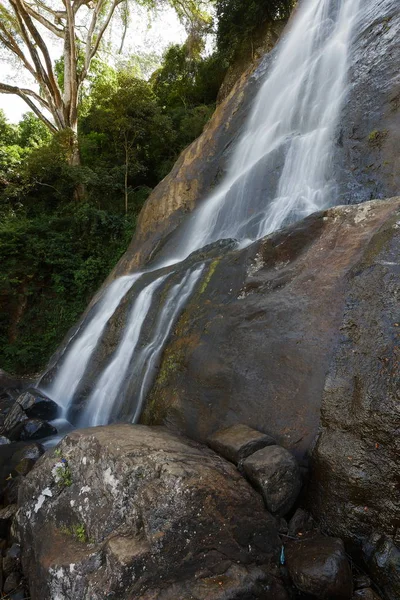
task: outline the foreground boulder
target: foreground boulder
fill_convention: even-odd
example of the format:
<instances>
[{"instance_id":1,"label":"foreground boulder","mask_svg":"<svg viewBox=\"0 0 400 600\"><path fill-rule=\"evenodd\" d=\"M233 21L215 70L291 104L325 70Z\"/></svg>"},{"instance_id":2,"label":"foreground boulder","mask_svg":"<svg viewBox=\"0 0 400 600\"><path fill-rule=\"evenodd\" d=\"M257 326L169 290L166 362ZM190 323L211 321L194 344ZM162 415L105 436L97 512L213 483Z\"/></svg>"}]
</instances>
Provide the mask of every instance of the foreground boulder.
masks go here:
<instances>
[{"instance_id":1,"label":"foreground boulder","mask_svg":"<svg viewBox=\"0 0 400 600\"><path fill-rule=\"evenodd\" d=\"M290 576L298 589L321 600L351 600L353 587L351 569L345 553L343 542L338 539L319 536L289 543L286 547L286 561Z\"/></svg>"},{"instance_id":2,"label":"foreground boulder","mask_svg":"<svg viewBox=\"0 0 400 600\"><path fill-rule=\"evenodd\" d=\"M126 425L115 425L79 431L68 435L54 452L45 454L26 478L20 490L16 529L22 545L22 565L29 582L32 600L129 599L141 600L191 598L210 600L256 598L275 600L287 598L275 570L281 549L275 521L264 508L261 498L232 465L207 448L158 428Z\"/></svg>"}]
</instances>

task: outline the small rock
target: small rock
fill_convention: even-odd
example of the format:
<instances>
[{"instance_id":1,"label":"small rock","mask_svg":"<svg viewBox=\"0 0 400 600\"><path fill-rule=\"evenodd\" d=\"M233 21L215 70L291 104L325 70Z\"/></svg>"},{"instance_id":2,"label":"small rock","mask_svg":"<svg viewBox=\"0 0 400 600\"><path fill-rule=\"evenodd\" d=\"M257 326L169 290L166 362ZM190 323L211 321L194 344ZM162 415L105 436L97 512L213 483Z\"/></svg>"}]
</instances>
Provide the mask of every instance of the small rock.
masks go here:
<instances>
[{"instance_id":1,"label":"small rock","mask_svg":"<svg viewBox=\"0 0 400 600\"><path fill-rule=\"evenodd\" d=\"M18 449L12 456L12 462L14 465L25 459L29 459L35 461L36 461L44 454L45 450L41 444L37 442L31 442L33 443L28 443Z\"/></svg>"},{"instance_id":2,"label":"small rock","mask_svg":"<svg viewBox=\"0 0 400 600\"><path fill-rule=\"evenodd\" d=\"M19 559L21 555L21 547L19 544L15 543L7 550L6 555L8 557L10 557L15 559Z\"/></svg>"},{"instance_id":3,"label":"small rock","mask_svg":"<svg viewBox=\"0 0 400 600\"><path fill-rule=\"evenodd\" d=\"M47 422L39 419L27 419L15 428L10 432L10 437L13 439L18 439L22 441L28 440L32 440L41 439L57 434L57 429Z\"/></svg>"},{"instance_id":4,"label":"small rock","mask_svg":"<svg viewBox=\"0 0 400 600\"><path fill-rule=\"evenodd\" d=\"M7 437L3 436L0 435L0 445L10 444L11 442Z\"/></svg>"},{"instance_id":5,"label":"small rock","mask_svg":"<svg viewBox=\"0 0 400 600\"><path fill-rule=\"evenodd\" d=\"M19 439L11 436L11 432L23 422L27 420L27 417L19 404L15 403L12 407L8 413L5 418L4 423L1 434L6 434L12 439Z\"/></svg>"},{"instance_id":6,"label":"small rock","mask_svg":"<svg viewBox=\"0 0 400 600\"><path fill-rule=\"evenodd\" d=\"M26 392L18 397L17 402L21 407L29 418L35 418L42 419L47 421L56 418L59 409L57 404L43 393L38 390L31 388Z\"/></svg>"},{"instance_id":7,"label":"small rock","mask_svg":"<svg viewBox=\"0 0 400 600\"><path fill-rule=\"evenodd\" d=\"M27 600L28 597L29 599L28 592L23 590L19 590L17 591L9 594L8 598L10 599L8 600Z\"/></svg>"},{"instance_id":8,"label":"small rock","mask_svg":"<svg viewBox=\"0 0 400 600\"><path fill-rule=\"evenodd\" d=\"M312 516L305 510L298 508L289 523L288 535L292 537L301 536L311 532L314 528L314 522Z\"/></svg>"},{"instance_id":9,"label":"small rock","mask_svg":"<svg viewBox=\"0 0 400 600\"><path fill-rule=\"evenodd\" d=\"M318 536L288 543L286 547L286 564L291 578L295 586L302 592L315 596L321 600L350 600L352 596L352 579L351 570L345 552L343 543L340 539Z\"/></svg>"},{"instance_id":10,"label":"small rock","mask_svg":"<svg viewBox=\"0 0 400 600\"><path fill-rule=\"evenodd\" d=\"M353 596L352 600L381 600L380 596L377 595L372 589L373 588L364 588L356 591Z\"/></svg>"},{"instance_id":11,"label":"small rock","mask_svg":"<svg viewBox=\"0 0 400 600\"><path fill-rule=\"evenodd\" d=\"M253 453L267 446L276 445L275 440L271 437L247 426L243 424L237 424L216 432L212 436L208 438L207 443L212 449L225 458L237 465Z\"/></svg>"},{"instance_id":12,"label":"small rock","mask_svg":"<svg viewBox=\"0 0 400 600\"><path fill-rule=\"evenodd\" d=\"M398 600L400 597L400 550L389 536L374 533L364 544L362 549L365 561L372 579L381 588L384 596L391 600Z\"/></svg>"},{"instance_id":13,"label":"small rock","mask_svg":"<svg viewBox=\"0 0 400 600\"><path fill-rule=\"evenodd\" d=\"M36 461L32 459L28 458L23 458L15 467L15 471L16 471L18 475L26 476L32 469L34 466Z\"/></svg>"},{"instance_id":14,"label":"small rock","mask_svg":"<svg viewBox=\"0 0 400 600\"><path fill-rule=\"evenodd\" d=\"M8 536L12 520L17 511L17 504L12 504L0 510L0 537L7 538Z\"/></svg>"},{"instance_id":15,"label":"small rock","mask_svg":"<svg viewBox=\"0 0 400 600\"><path fill-rule=\"evenodd\" d=\"M365 588L369 588L371 585L371 580L367 575L363 574L358 574L354 576L353 575L353 579L354 589L357 590Z\"/></svg>"},{"instance_id":16,"label":"small rock","mask_svg":"<svg viewBox=\"0 0 400 600\"><path fill-rule=\"evenodd\" d=\"M263 495L266 506L271 513L282 516L286 515L295 503L302 486L300 470L295 458L285 449L276 445L272 445L264 448L254 453L243 462L243 468L246 475L253 484Z\"/></svg>"},{"instance_id":17,"label":"small rock","mask_svg":"<svg viewBox=\"0 0 400 600\"><path fill-rule=\"evenodd\" d=\"M24 480L24 476L19 475L14 477L7 481L3 491L3 495L4 503L8 505L12 504L16 504L18 499L18 491L21 484Z\"/></svg>"},{"instance_id":18,"label":"small rock","mask_svg":"<svg viewBox=\"0 0 400 600\"><path fill-rule=\"evenodd\" d=\"M3 572L6 577L12 572L15 570L18 563L18 561L14 558L6 556L7 557L3 557L2 562L2 564Z\"/></svg>"},{"instance_id":19,"label":"small rock","mask_svg":"<svg viewBox=\"0 0 400 600\"><path fill-rule=\"evenodd\" d=\"M19 586L21 581L21 577L20 573L14 571L7 577L4 583L3 590L4 593L7 594L17 590L18 586Z\"/></svg>"}]
</instances>

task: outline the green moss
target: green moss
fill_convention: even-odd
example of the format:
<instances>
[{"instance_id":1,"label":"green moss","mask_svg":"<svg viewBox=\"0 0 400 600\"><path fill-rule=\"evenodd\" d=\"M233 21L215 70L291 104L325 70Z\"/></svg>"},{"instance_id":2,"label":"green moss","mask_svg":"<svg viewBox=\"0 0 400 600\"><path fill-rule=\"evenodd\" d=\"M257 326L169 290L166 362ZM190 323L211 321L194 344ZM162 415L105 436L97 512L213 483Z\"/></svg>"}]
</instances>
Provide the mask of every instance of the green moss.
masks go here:
<instances>
[{"instance_id":1,"label":"green moss","mask_svg":"<svg viewBox=\"0 0 400 600\"><path fill-rule=\"evenodd\" d=\"M168 382L170 375L178 369L182 364L183 357L181 353L177 351L175 352L167 349L165 358L162 363L156 383L157 386L164 386Z\"/></svg>"},{"instance_id":2,"label":"green moss","mask_svg":"<svg viewBox=\"0 0 400 600\"><path fill-rule=\"evenodd\" d=\"M222 258L217 258L211 262L209 269L207 274L203 280L199 290L199 294L203 294L205 291L212 278L221 259Z\"/></svg>"},{"instance_id":3,"label":"green moss","mask_svg":"<svg viewBox=\"0 0 400 600\"><path fill-rule=\"evenodd\" d=\"M387 136L388 134L388 130L378 131L380 130L372 130L368 136L368 142L370 146L380 148L383 142Z\"/></svg>"},{"instance_id":4,"label":"green moss","mask_svg":"<svg viewBox=\"0 0 400 600\"><path fill-rule=\"evenodd\" d=\"M65 527L61 528L62 533L66 535L71 536L77 541L84 543L88 542L88 537L86 531L85 525L82 523L69 527Z\"/></svg>"}]
</instances>

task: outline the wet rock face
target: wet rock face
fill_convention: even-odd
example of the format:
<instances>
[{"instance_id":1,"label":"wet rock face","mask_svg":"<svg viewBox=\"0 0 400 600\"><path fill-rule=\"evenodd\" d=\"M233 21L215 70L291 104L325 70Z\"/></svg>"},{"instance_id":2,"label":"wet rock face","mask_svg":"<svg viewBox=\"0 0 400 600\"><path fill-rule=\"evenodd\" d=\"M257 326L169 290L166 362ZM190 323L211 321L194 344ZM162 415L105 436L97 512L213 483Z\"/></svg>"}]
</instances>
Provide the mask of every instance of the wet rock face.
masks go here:
<instances>
[{"instance_id":1,"label":"wet rock face","mask_svg":"<svg viewBox=\"0 0 400 600\"><path fill-rule=\"evenodd\" d=\"M119 600L172 599L193 597L206 600L272 599L286 598L282 585L276 576L280 547L275 521L264 508L261 498L231 464L206 448L162 429L127 425L115 425L71 433L61 442L56 453L46 453L25 480L20 491L16 528L22 544L22 564L29 581L32 600L50 600L58 597L68 600L115 598Z\"/></svg>"},{"instance_id":2,"label":"wet rock face","mask_svg":"<svg viewBox=\"0 0 400 600\"><path fill-rule=\"evenodd\" d=\"M400 319L398 297L400 286L399 254L400 250L400 233L398 221L389 220L372 239L361 261L348 275L344 295L344 307L338 326L338 335L333 346L323 392L321 415L322 429L313 454L314 465L309 497L309 508L327 531L352 543L366 542L375 532L378 538L385 534L383 547L392 547L393 551L383 551L379 543L369 551L369 565L382 563L382 556L400 556L400 519L400 504L399 483L400 479L399 442L400 418L399 399ZM379 571L380 586L387 590L386 595L392 600L400 597L400 583L394 567L387 566Z\"/></svg>"},{"instance_id":3,"label":"wet rock face","mask_svg":"<svg viewBox=\"0 0 400 600\"><path fill-rule=\"evenodd\" d=\"M298 589L321 600L352 600L352 578L350 566L345 553L343 542L338 539L319 536L290 543L286 545L286 562L291 579Z\"/></svg>"},{"instance_id":4,"label":"wet rock face","mask_svg":"<svg viewBox=\"0 0 400 600\"><path fill-rule=\"evenodd\" d=\"M351 84L349 93L342 111L341 124L334 160L336 177L339 187L339 203L351 203L396 195L400 187L400 65L398 42L400 34L400 16L398 0L361 0L357 33L352 55L352 66L349 76Z\"/></svg>"},{"instance_id":5,"label":"wet rock face","mask_svg":"<svg viewBox=\"0 0 400 600\"><path fill-rule=\"evenodd\" d=\"M301 459L307 455L319 430L321 401L327 370L341 334L340 330L349 282L359 280L358 271L367 273L371 267L363 266L367 257L375 264L370 248L385 243L378 230L387 223L387 236L399 240L400 232L396 227L400 200L364 204L357 207L340 207L316 214L243 250L232 250L214 259L204 270L202 281L175 327L165 351L154 386L147 399L142 418L145 424L167 424L202 442L221 428L242 423L266 433ZM371 348L370 359L366 360L363 376L367 381L371 362L375 365L377 358ZM379 263L375 266L381 277L396 267ZM376 281L365 297L365 307L374 302Z\"/></svg>"}]
</instances>

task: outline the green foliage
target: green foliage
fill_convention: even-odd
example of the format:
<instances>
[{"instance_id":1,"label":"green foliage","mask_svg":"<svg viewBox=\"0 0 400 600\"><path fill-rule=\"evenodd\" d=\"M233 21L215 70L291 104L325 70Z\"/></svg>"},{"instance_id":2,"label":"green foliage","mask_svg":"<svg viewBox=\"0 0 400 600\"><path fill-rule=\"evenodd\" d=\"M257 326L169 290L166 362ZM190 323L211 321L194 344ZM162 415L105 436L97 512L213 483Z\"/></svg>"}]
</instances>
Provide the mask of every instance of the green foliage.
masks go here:
<instances>
[{"instance_id":1,"label":"green foliage","mask_svg":"<svg viewBox=\"0 0 400 600\"><path fill-rule=\"evenodd\" d=\"M70 487L72 484L72 474L70 469L68 465L65 466L56 468L56 472L58 481L58 485L63 488L66 487Z\"/></svg>"},{"instance_id":2,"label":"green foliage","mask_svg":"<svg viewBox=\"0 0 400 600\"><path fill-rule=\"evenodd\" d=\"M69 527L65 527L61 528L62 533L74 537L76 541L83 543L89 542L88 538L85 525L82 523L79 524Z\"/></svg>"},{"instance_id":3,"label":"green foliage","mask_svg":"<svg viewBox=\"0 0 400 600\"><path fill-rule=\"evenodd\" d=\"M296 0L247 0L244 2L241 0L216 0L216 11L218 23L217 32L217 46L222 60L229 64L241 54L245 53L247 48L251 48L253 36L261 26L267 22L278 20L287 19Z\"/></svg>"}]
</instances>

